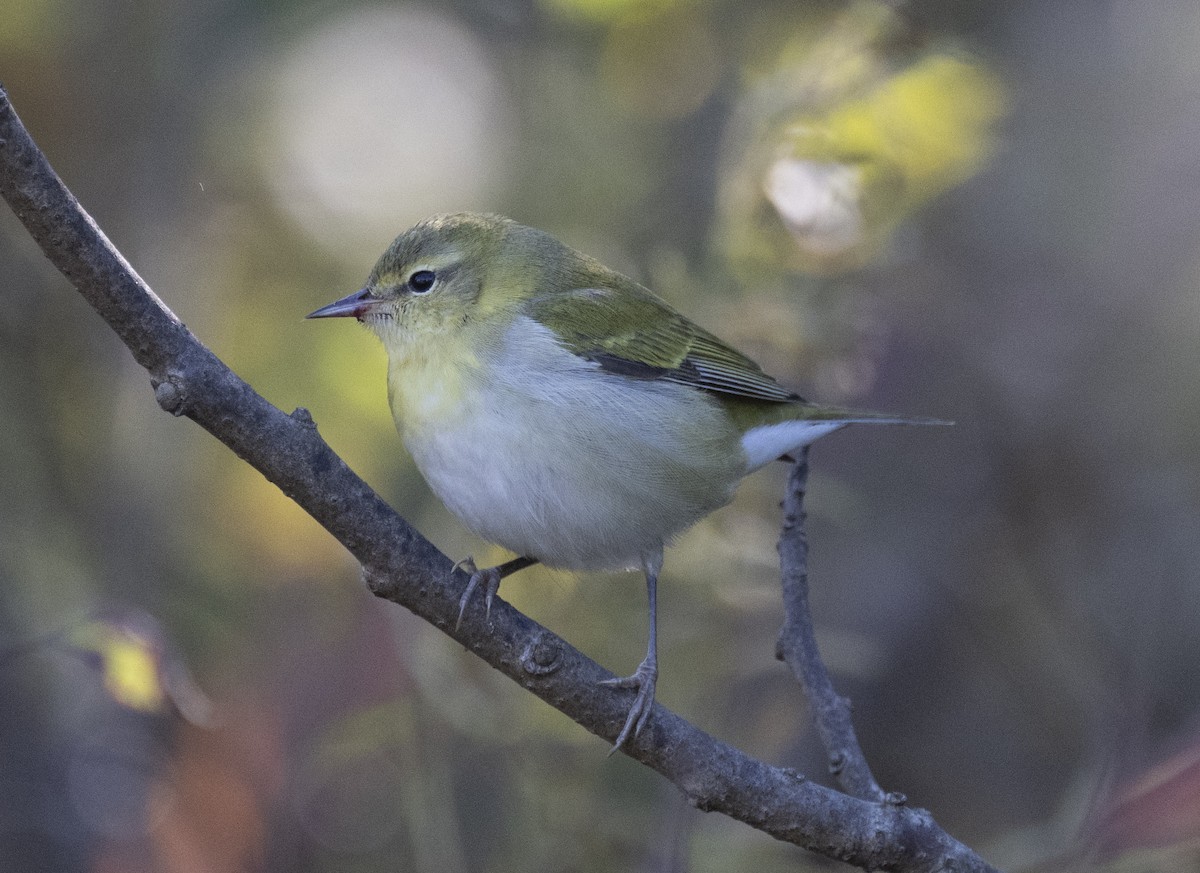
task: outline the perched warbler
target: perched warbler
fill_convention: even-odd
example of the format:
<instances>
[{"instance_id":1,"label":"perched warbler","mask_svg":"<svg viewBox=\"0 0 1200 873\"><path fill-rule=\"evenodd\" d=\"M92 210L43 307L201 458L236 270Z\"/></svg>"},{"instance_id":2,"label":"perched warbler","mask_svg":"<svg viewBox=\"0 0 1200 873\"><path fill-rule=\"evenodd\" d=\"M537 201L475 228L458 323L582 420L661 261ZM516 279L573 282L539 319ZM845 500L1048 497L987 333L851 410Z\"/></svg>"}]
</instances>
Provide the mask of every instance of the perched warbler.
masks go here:
<instances>
[{"instance_id":1,"label":"perched warbler","mask_svg":"<svg viewBox=\"0 0 1200 873\"><path fill-rule=\"evenodd\" d=\"M534 563L572 570L643 569L649 597L649 641L646 656L632 675L607 684L637 692L614 749L641 732L652 710L656 680L656 588L665 542L729 501L743 476L850 423L914 423L918 420L811 405L764 373L754 362L684 317L641 285L537 230L495 215L459 214L429 218L400 235L380 258L363 289L310 313L309 318L353 316L377 334L388 352L388 398L399 434L433 492L475 533L516 553L517 559L480 571L467 559L471 580L460 601L459 621L475 588L484 585L489 606L503 576Z\"/></svg>"}]
</instances>

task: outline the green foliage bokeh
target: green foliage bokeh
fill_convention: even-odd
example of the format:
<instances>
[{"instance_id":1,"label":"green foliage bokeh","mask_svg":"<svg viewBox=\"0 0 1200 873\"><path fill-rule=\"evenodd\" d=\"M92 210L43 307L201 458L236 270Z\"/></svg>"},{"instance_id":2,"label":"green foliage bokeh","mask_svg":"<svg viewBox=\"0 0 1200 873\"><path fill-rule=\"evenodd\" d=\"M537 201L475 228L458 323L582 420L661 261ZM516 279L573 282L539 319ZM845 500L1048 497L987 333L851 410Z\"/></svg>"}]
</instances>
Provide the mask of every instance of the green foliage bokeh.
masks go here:
<instances>
[{"instance_id":1,"label":"green foliage bokeh","mask_svg":"<svg viewBox=\"0 0 1200 873\"><path fill-rule=\"evenodd\" d=\"M401 448L387 410L382 349L354 325L304 322L303 314L357 288L392 236L429 211L488 209L543 227L648 285L802 393L827 402L957 419L954 431L847 432L817 445L810 498L813 596L822 645L882 783L930 809L957 836L1007 865L1085 844L1176 859L1194 837L1186 821L1148 834L1135 814L1149 764L1189 747L1200 699L1194 678L1197 452L1194 403L1197 335L1194 103L1199 16L1184 0L1108 17L1086 3L1004 4L564 0L444 3L204 2L166 5L68 0L7 0L0 29L0 76L22 117L74 193L166 303L231 367L280 408L308 407L327 442L447 554L489 563L507 556L470 536L430 495ZM312 520L202 431L157 409L146 377L5 211L0 221L0 687L19 701L0 721L6 795L50 797L32 817L0 797L6 868L105 870L824 870L803 852L687 806L672 789L468 656L435 630L365 593L351 559ZM772 652L781 615L774 562L783 467L752 477L735 500L669 549L660 597L661 702L756 756L826 778L800 693ZM617 672L632 670L646 641L644 590L637 575L569 575L533 568L504 581L502 595Z\"/></svg>"}]
</instances>

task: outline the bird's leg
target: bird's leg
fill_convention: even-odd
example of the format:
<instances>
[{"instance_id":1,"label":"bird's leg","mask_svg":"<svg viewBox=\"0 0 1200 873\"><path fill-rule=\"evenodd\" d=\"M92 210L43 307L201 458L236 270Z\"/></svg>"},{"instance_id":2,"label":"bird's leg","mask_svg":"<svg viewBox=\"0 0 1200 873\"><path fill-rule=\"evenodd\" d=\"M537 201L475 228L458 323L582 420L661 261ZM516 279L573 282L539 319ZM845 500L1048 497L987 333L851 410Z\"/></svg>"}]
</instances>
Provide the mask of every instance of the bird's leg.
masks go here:
<instances>
[{"instance_id":1,"label":"bird's leg","mask_svg":"<svg viewBox=\"0 0 1200 873\"><path fill-rule=\"evenodd\" d=\"M601 684L617 688L637 688L637 694L628 714L624 725L609 754L620 749L627 739L638 736L646 724L653 709L656 682L658 674L656 636L656 586L663 559L661 546L655 553L643 556L642 562L646 580L649 605L649 636L647 654L632 675L623 678L604 680Z\"/></svg>"},{"instance_id":2,"label":"bird's leg","mask_svg":"<svg viewBox=\"0 0 1200 873\"><path fill-rule=\"evenodd\" d=\"M485 593L486 617L490 620L490 612L493 600L498 590L501 580L511 574L537 563L537 559L530 557L520 556L493 567L478 569L470 556L458 563L452 569L461 569L470 574L470 579L459 601L459 611L455 629L459 630L465 610L477 587L483 582Z\"/></svg>"}]
</instances>

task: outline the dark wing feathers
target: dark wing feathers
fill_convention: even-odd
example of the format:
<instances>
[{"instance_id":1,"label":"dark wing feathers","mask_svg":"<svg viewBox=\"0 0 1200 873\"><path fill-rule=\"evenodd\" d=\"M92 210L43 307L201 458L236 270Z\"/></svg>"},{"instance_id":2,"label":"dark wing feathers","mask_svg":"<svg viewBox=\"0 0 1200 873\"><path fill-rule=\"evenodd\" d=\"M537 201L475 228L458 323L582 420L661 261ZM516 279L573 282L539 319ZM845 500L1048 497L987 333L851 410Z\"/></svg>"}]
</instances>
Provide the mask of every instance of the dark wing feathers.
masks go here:
<instances>
[{"instance_id":1,"label":"dark wing feathers","mask_svg":"<svg viewBox=\"0 0 1200 873\"><path fill-rule=\"evenodd\" d=\"M780 385L751 360L681 315L648 291L631 281L610 287L584 288L535 296L525 305L525 313L550 329L571 352L596 363L606 371L633 378L675 382L711 392L743 398L791 403L802 399Z\"/></svg>"}]
</instances>

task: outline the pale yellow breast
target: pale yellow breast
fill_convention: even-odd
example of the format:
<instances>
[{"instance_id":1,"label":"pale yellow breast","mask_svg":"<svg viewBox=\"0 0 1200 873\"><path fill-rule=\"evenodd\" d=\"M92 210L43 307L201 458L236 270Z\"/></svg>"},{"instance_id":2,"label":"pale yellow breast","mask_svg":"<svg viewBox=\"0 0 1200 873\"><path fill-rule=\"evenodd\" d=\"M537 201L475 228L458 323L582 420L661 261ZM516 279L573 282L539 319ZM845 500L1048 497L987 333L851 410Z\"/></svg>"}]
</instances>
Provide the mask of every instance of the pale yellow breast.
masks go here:
<instances>
[{"instance_id":1,"label":"pale yellow breast","mask_svg":"<svg viewBox=\"0 0 1200 873\"><path fill-rule=\"evenodd\" d=\"M471 407L471 392L478 382L480 362L470 345L440 337L417 339L389 354L388 387L389 402L396 425L402 435L450 429Z\"/></svg>"}]
</instances>

